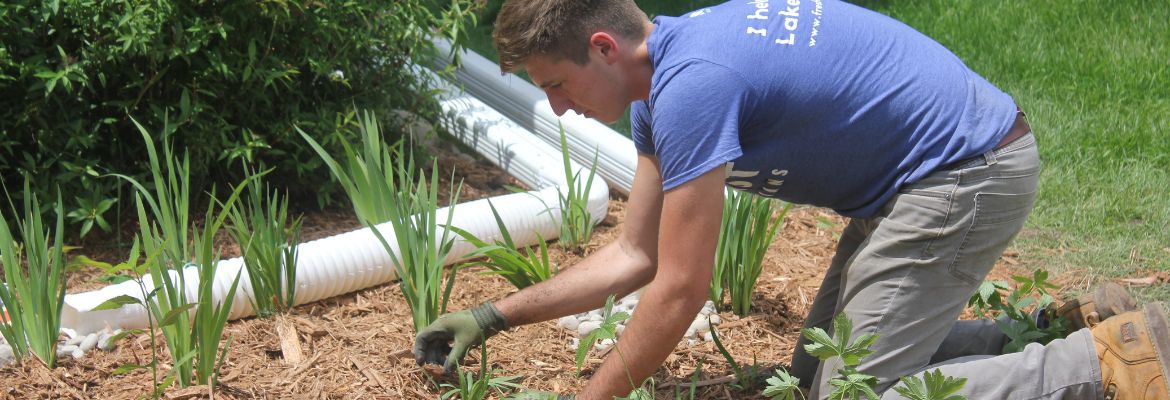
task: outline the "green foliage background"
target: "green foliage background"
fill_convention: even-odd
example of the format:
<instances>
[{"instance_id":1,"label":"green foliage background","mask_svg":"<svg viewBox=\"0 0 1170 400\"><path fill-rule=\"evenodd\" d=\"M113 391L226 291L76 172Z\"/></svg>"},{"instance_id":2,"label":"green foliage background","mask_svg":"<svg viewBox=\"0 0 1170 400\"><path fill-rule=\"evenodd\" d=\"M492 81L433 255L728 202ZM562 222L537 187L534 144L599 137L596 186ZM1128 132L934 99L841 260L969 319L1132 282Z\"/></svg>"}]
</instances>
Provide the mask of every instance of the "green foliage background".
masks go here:
<instances>
[{"instance_id":1,"label":"green foliage background","mask_svg":"<svg viewBox=\"0 0 1170 400\"><path fill-rule=\"evenodd\" d=\"M295 124L329 147L352 137L353 109L370 109L380 113L390 140L402 134L404 124L393 110L407 110L427 118L437 110L429 86L410 73L409 64L425 62L434 52L427 33L434 31L451 36L470 21L467 0L346 1L342 0L285 1L111 0L13 0L0 4L0 176L10 185L26 173L35 177L34 190L43 194L60 185L73 222L90 224L113 208L118 180L99 177L112 171L142 177L147 171L142 142L128 117L134 117L179 151L191 155L193 180L207 184L242 177L241 160L274 166L273 181L278 185L312 181L320 202L331 189L326 168L293 129Z\"/></svg>"}]
</instances>

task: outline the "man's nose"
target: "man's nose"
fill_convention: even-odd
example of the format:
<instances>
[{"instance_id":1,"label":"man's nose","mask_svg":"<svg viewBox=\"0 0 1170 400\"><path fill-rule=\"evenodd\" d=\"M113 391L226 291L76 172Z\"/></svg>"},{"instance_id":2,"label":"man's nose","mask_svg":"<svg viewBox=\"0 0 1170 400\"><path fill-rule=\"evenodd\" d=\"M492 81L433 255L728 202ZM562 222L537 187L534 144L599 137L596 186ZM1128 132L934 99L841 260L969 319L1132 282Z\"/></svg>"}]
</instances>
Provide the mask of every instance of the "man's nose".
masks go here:
<instances>
[{"instance_id":1,"label":"man's nose","mask_svg":"<svg viewBox=\"0 0 1170 400\"><path fill-rule=\"evenodd\" d=\"M566 112L574 107L573 103L565 97L553 95L547 95L550 105L554 112L558 117L563 116Z\"/></svg>"}]
</instances>

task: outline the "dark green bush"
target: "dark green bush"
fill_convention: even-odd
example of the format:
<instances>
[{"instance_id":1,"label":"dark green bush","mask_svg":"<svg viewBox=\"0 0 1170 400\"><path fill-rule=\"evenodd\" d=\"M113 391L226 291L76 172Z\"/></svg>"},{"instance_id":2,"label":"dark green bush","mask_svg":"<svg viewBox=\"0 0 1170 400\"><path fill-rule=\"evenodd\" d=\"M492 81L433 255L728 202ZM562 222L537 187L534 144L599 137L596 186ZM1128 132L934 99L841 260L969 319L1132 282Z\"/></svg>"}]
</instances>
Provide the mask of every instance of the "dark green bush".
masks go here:
<instances>
[{"instance_id":1,"label":"dark green bush","mask_svg":"<svg viewBox=\"0 0 1170 400\"><path fill-rule=\"evenodd\" d=\"M351 138L352 109L370 109L378 113L391 140L402 131L393 110L407 110L428 118L437 109L428 84L409 73L411 63L422 63L435 54L428 37L433 31L450 37L472 21L471 0L298 1L96 0L9 0L0 5L0 178L16 183L24 173L34 177L35 192L43 193L60 186L72 221L82 232L111 218L104 214L130 201L115 202L119 180L101 177L112 171L140 177L146 173L142 140L130 121L131 116L175 148L191 155L193 179L206 185L230 181L242 175L241 162L263 163L277 170L270 176L277 185L311 186L320 201L332 190L326 169L293 129L295 124L328 146Z\"/></svg>"}]
</instances>

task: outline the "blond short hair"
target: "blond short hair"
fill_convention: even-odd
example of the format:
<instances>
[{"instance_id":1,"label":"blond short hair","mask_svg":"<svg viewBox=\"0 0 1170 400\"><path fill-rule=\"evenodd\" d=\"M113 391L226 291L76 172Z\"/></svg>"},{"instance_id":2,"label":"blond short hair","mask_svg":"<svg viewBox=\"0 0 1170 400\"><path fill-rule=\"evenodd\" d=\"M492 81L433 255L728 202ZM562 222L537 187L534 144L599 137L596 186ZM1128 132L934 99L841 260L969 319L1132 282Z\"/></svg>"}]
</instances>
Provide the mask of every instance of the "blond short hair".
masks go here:
<instances>
[{"instance_id":1,"label":"blond short hair","mask_svg":"<svg viewBox=\"0 0 1170 400\"><path fill-rule=\"evenodd\" d=\"M507 0L500 9L493 34L494 43L499 54L499 62L503 72L517 71L532 56L550 57L555 61L567 59L583 66L588 60L588 39L594 32L604 31L632 40L641 40L645 37L644 26L648 19L645 13L631 0Z\"/></svg>"}]
</instances>

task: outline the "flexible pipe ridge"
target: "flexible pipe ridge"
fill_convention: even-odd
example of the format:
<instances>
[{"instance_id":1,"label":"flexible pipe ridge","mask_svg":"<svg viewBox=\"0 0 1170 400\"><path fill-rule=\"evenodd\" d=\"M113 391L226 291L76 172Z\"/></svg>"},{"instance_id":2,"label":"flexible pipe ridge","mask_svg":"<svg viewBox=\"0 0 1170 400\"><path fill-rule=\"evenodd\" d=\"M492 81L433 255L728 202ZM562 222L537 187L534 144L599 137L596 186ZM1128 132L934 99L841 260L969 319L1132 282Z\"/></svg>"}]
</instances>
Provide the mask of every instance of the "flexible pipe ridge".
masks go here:
<instances>
[{"instance_id":1,"label":"flexible pipe ridge","mask_svg":"<svg viewBox=\"0 0 1170 400\"><path fill-rule=\"evenodd\" d=\"M458 138L525 184L538 190L490 198L517 246L528 246L537 243L539 236L547 240L560 237L559 188L565 185L564 168L559 148L552 148L515 122L468 93L461 93L447 84L448 94L439 101L450 118L445 122L459 124L449 128ZM397 278L390 255L368 227L298 245L296 303L303 304L390 282ZM92 310L103 302L122 294L143 299L136 282L128 281L93 291L67 295L62 312L62 330L72 336L83 335L103 329L139 329L148 327L147 310L139 305L129 305L113 310ZM228 319L235 319L253 315L251 299L254 294L241 257L218 262L213 285L213 301L221 304L237 274L240 280ZM502 237L489 207L488 198L456 205L451 223L488 242ZM596 224L605 217L608 207L608 189L603 179L596 179L589 188L588 209ZM451 264L465 257L476 248L451 232L455 242L444 263ZM198 284L197 270L193 267L183 268L187 301L195 301ZM396 246L395 235L387 222L375 226L392 246ZM589 171L572 161L569 167L582 177L582 184ZM150 278L145 283L147 293L154 288ZM448 207L437 210L438 215L445 217ZM579 141L568 140L569 146L576 146ZM603 153L598 160L609 157Z\"/></svg>"},{"instance_id":2,"label":"flexible pipe ridge","mask_svg":"<svg viewBox=\"0 0 1170 400\"><path fill-rule=\"evenodd\" d=\"M597 154L597 173L614 188L626 194L631 190L637 154L630 139L599 122L571 113L557 118L542 90L514 74L501 74L499 65L472 51L464 51L460 53L461 67L456 72L457 83L468 93L487 103L504 115L515 121L522 127L530 130L539 138L555 148L559 148L560 126L564 127L570 154L574 160L584 165L590 165ZM443 54L451 54L451 44L441 39L434 42ZM447 63L450 59L443 59L439 62Z\"/></svg>"}]
</instances>

